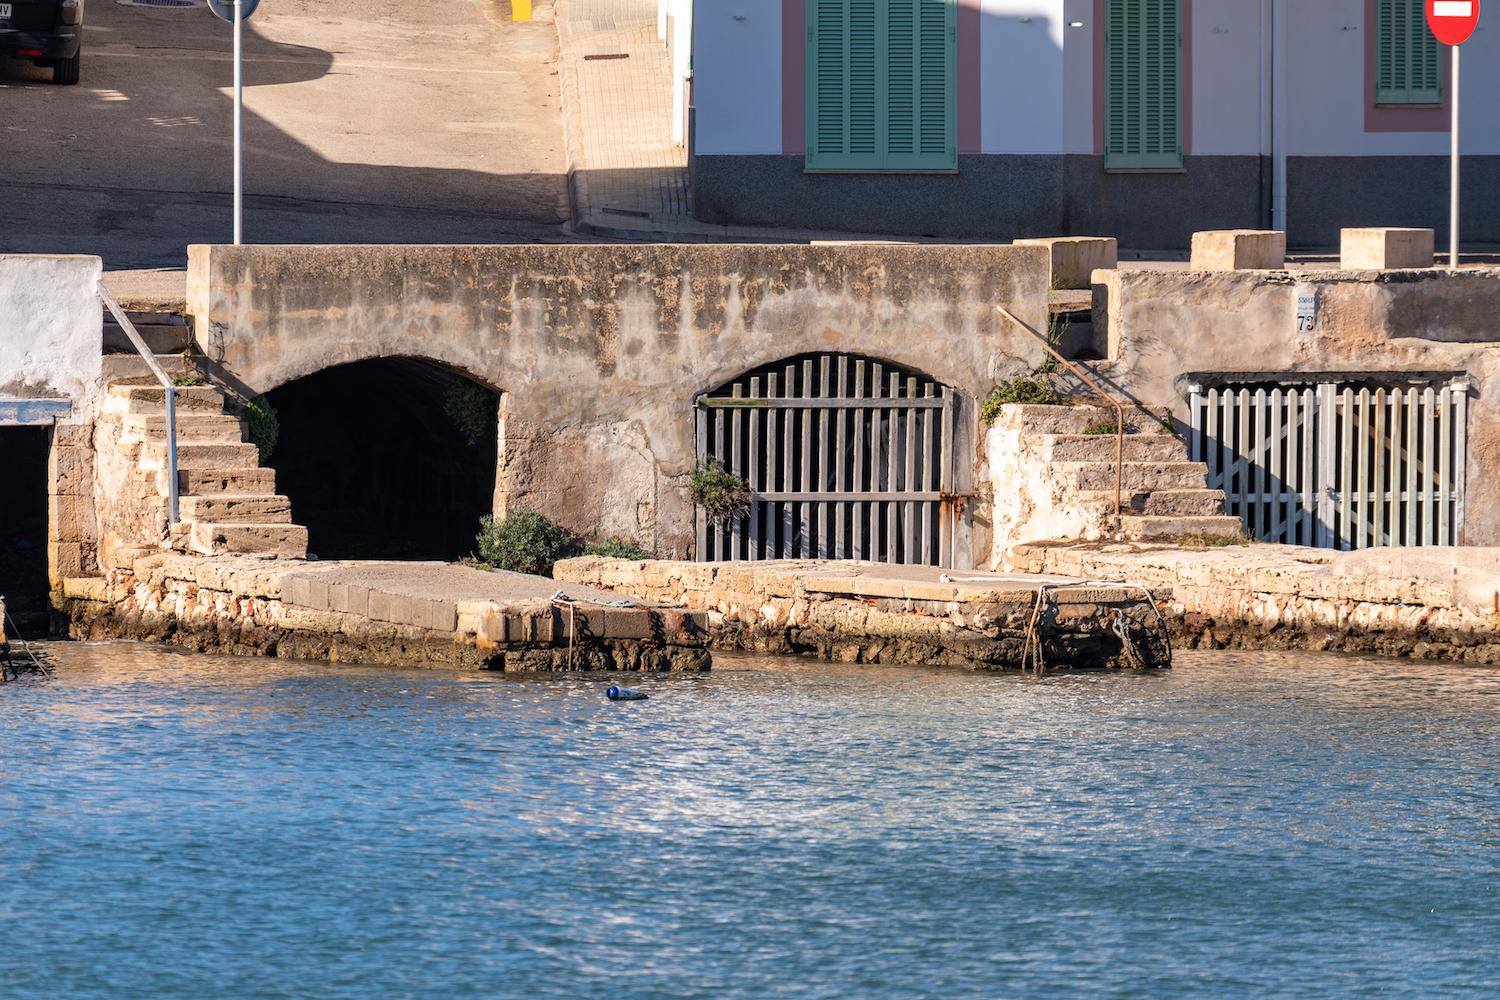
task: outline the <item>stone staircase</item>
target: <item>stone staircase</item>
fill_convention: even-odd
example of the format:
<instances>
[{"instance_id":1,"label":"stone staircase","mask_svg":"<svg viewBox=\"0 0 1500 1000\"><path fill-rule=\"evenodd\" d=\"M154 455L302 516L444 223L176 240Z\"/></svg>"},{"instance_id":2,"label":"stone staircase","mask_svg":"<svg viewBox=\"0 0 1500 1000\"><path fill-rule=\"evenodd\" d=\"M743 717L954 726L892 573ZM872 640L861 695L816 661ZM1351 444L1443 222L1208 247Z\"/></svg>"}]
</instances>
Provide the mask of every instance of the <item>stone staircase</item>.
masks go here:
<instances>
[{"instance_id":1,"label":"stone staircase","mask_svg":"<svg viewBox=\"0 0 1500 1000\"><path fill-rule=\"evenodd\" d=\"M1085 429L1114 425L1114 409L1094 406L1042 406L1013 404L1003 407L990 429L988 445L994 490L995 550L999 554L1018 544L1045 541L1096 541L1116 537L1114 502L1116 442L1114 433L1086 434ZM1186 460L1185 444L1171 432L1165 411L1128 410L1122 476L1124 513L1119 524L1120 538L1129 541L1242 541L1245 531L1239 518L1226 515L1223 491L1206 489L1207 466Z\"/></svg>"},{"instance_id":2,"label":"stone staircase","mask_svg":"<svg viewBox=\"0 0 1500 1000\"><path fill-rule=\"evenodd\" d=\"M125 547L164 548L203 555L236 554L298 559L307 557L307 528L293 523L289 498L276 493L274 470L260 466L257 446L246 441L241 419L226 413L224 392L206 383L177 387L179 524L167 524L168 465L164 388L147 373L140 358L106 357L107 390L97 437L101 471L117 484L112 493L123 499L112 512L115 541ZM171 376L191 372L191 363L178 355L157 358ZM101 516L101 530L111 517Z\"/></svg>"}]
</instances>

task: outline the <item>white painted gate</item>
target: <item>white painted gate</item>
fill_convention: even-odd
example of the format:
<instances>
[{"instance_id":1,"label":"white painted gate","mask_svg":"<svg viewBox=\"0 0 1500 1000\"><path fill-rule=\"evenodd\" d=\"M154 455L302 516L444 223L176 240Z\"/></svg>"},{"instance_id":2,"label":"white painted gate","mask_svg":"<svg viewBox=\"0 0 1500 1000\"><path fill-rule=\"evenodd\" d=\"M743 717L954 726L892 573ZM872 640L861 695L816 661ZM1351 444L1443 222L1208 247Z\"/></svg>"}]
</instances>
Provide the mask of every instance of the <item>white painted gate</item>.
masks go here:
<instances>
[{"instance_id":1,"label":"white painted gate","mask_svg":"<svg viewBox=\"0 0 1500 1000\"><path fill-rule=\"evenodd\" d=\"M748 516L723 525L710 523L699 511L697 558L706 561L807 558L858 559L910 564L952 565L954 503L950 449L956 399L951 389L922 374L873 359L845 354L820 354L792 358L754 371L696 400L697 453L700 466L711 457L747 482L753 498Z\"/></svg>"},{"instance_id":2,"label":"white painted gate","mask_svg":"<svg viewBox=\"0 0 1500 1000\"><path fill-rule=\"evenodd\" d=\"M1224 384L1210 388L1194 385L1189 398L1192 458L1208 465L1208 486L1226 492L1228 513L1242 517L1251 536L1265 541L1343 549L1389 546L1457 545L1462 539L1466 445L1467 384L1461 381L1411 380L1397 384L1368 381Z\"/></svg>"}]
</instances>

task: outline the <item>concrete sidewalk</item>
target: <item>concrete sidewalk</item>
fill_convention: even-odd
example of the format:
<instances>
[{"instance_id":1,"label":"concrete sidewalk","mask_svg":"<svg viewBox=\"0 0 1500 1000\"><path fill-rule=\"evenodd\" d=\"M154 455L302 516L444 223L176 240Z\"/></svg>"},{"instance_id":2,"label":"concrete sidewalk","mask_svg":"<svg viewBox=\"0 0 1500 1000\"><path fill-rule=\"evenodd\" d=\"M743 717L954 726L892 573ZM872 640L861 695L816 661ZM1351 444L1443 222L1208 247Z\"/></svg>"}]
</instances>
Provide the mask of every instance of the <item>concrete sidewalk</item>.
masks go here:
<instances>
[{"instance_id":1,"label":"concrete sidewalk","mask_svg":"<svg viewBox=\"0 0 1500 1000\"><path fill-rule=\"evenodd\" d=\"M592 227L654 230L692 224L688 195L686 150L671 141L671 72L666 48L657 38L657 6L655 0L556 0L556 17L560 46L559 60L575 223Z\"/></svg>"}]
</instances>

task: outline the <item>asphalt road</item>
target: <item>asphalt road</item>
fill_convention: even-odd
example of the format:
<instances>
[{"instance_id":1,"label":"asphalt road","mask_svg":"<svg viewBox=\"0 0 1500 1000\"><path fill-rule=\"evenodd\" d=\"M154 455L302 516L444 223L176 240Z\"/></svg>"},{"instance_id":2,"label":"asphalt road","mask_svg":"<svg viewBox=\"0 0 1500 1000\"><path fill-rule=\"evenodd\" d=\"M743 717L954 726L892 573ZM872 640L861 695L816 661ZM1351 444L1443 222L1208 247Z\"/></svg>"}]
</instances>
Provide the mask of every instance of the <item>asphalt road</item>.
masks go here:
<instances>
[{"instance_id":1,"label":"asphalt road","mask_svg":"<svg viewBox=\"0 0 1500 1000\"><path fill-rule=\"evenodd\" d=\"M538 3L539 21L513 25L504 0L271 0L248 23L245 36L246 242L495 242L557 238L566 209L563 146L550 3ZM98 253L111 268L181 266L191 242L227 242L231 236L231 31L204 8L159 9L95 0L89 5L81 84L55 87L48 71L0 59L0 251Z\"/></svg>"}]
</instances>

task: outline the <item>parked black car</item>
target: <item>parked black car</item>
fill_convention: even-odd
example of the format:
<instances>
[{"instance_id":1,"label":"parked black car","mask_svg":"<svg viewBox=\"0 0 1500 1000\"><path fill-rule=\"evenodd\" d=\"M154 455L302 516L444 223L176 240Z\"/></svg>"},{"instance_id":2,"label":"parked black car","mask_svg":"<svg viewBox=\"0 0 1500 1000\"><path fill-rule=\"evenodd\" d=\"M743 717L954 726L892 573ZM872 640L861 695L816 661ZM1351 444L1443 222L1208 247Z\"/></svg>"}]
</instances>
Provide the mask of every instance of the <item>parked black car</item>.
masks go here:
<instances>
[{"instance_id":1,"label":"parked black car","mask_svg":"<svg viewBox=\"0 0 1500 1000\"><path fill-rule=\"evenodd\" d=\"M85 0L0 0L0 55L29 59L38 66L52 67L54 83L69 85L77 84L80 78L81 48Z\"/></svg>"}]
</instances>

